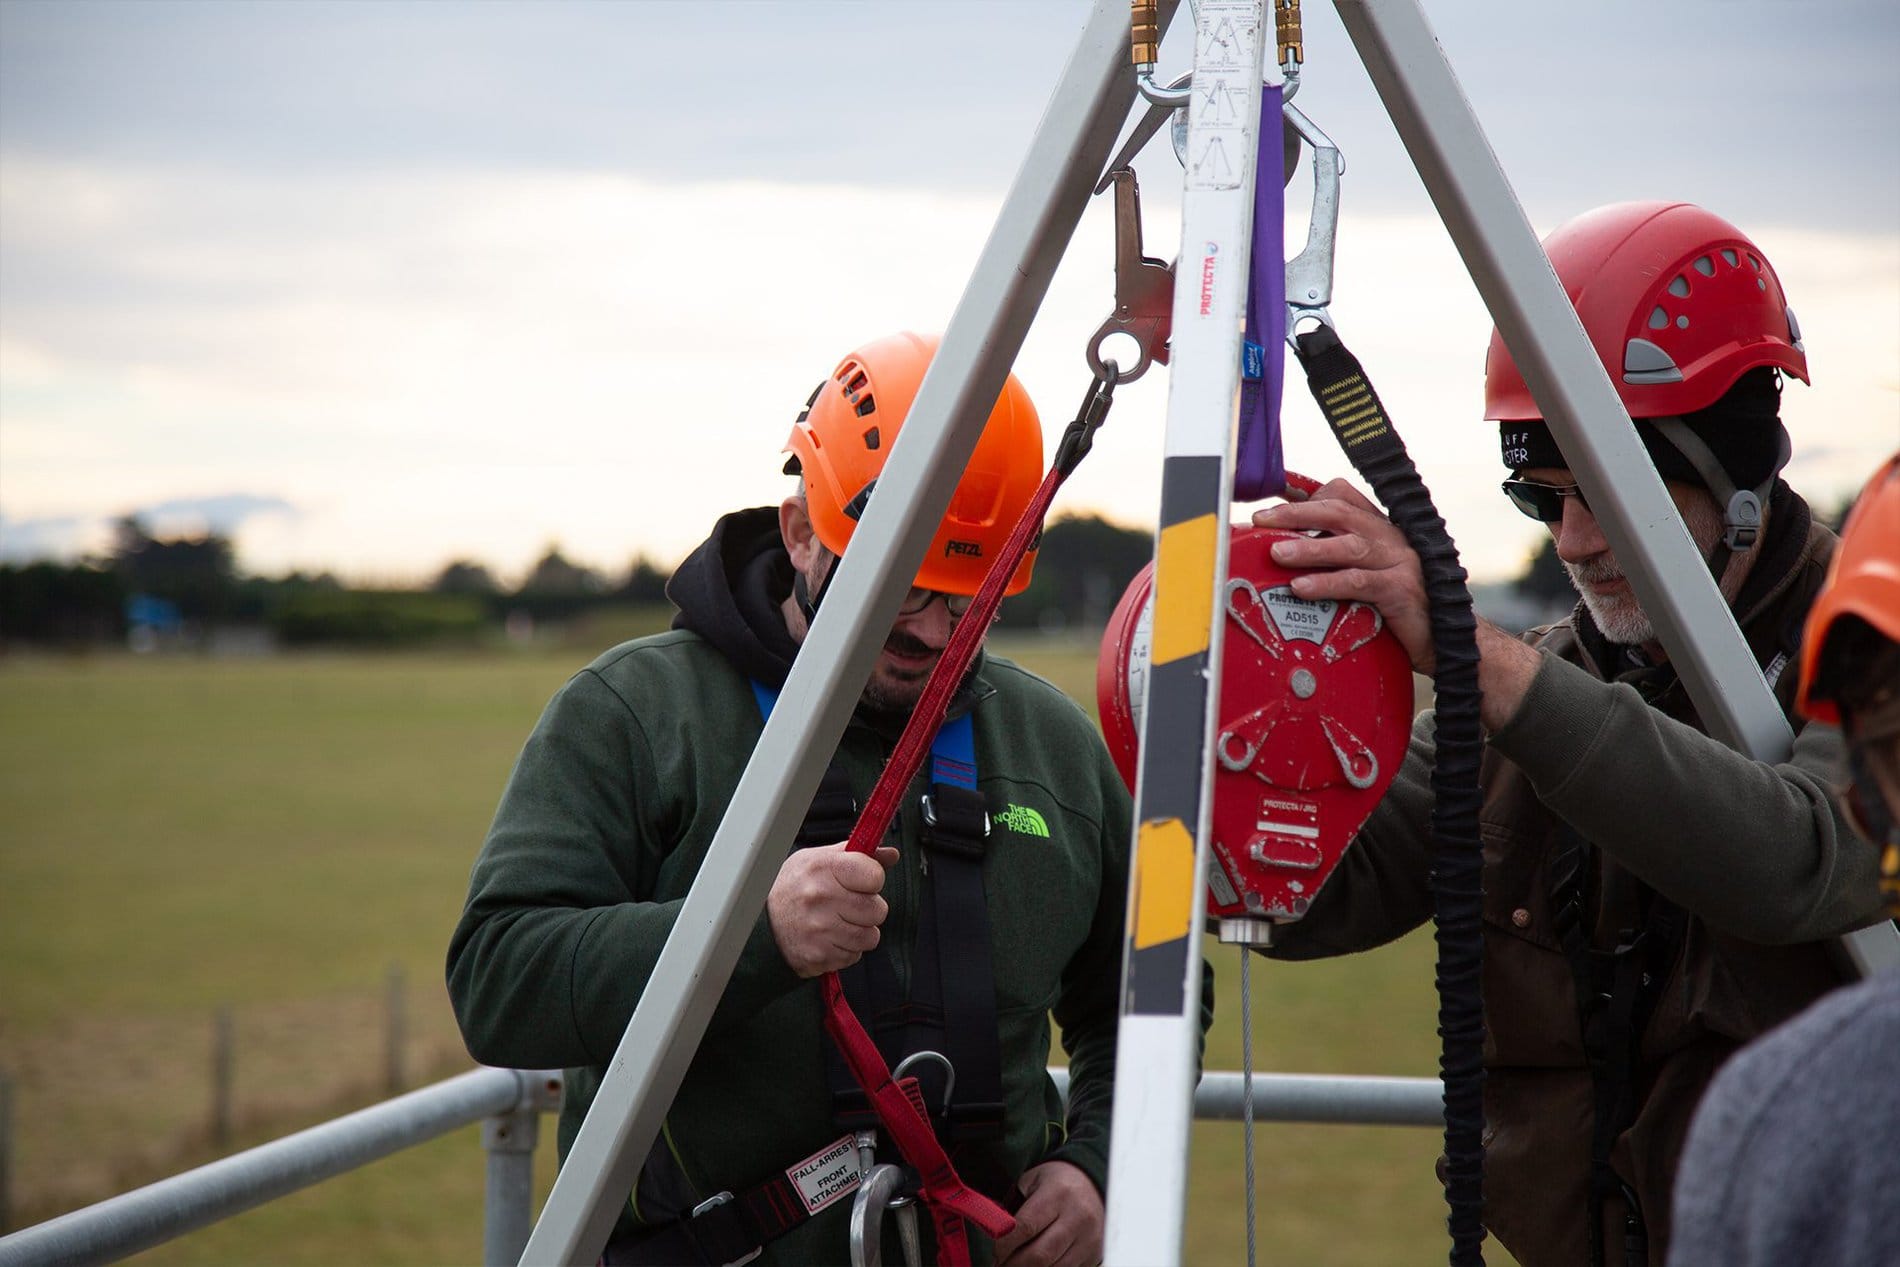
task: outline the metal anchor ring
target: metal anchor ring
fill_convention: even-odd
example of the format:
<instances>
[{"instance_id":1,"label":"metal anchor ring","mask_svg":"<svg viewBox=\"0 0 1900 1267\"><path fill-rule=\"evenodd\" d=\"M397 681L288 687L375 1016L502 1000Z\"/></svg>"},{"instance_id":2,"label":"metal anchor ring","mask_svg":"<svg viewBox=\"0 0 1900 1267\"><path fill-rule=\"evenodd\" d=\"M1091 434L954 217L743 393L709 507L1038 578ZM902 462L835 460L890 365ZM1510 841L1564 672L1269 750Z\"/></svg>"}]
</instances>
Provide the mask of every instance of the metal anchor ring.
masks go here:
<instances>
[{"instance_id":1,"label":"metal anchor ring","mask_svg":"<svg viewBox=\"0 0 1900 1267\"><path fill-rule=\"evenodd\" d=\"M1222 767L1233 772L1241 772L1248 768L1258 750L1258 745L1246 741L1231 731L1224 731L1217 740L1217 756ZM1238 757L1230 755L1229 742L1238 739L1245 745L1244 754Z\"/></svg>"}]
</instances>

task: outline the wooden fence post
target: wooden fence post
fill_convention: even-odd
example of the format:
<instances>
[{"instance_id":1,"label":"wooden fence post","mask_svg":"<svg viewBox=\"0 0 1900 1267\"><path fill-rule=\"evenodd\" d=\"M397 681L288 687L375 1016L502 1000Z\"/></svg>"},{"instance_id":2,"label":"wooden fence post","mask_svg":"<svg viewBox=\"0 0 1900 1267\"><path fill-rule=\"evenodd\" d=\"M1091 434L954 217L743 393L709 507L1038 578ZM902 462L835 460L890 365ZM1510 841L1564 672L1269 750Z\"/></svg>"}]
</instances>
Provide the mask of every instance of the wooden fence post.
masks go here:
<instances>
[{"instance_id":1,"label":"wooden fence post","mask_svg":"<svg viewBox=\"0 0 1900 1267\"><path fill-rule=\"evenodd\" d=\"M0 1235L12 1230L11 1185L13 1138L13 1090L11 1078L6 1072L0 1070Z\"/></svg>"},{"instance_id":2,"label":"wooden fence post","mask_svg":"<svg viewBox=\"0 0 1900 1267\"><path fill-rule=\"evenodd\" d=\"M404 972L401 963L391 963L387 973L386 1084L388 1093L393 1097L404 1090L404 1049L406 1041L406 1005Z\"/></svg>"},{"instance_id":3,"label":"wooden fence post","mask_svg":"<svg viewBox=\"0 0 1900 1267\"><path fill-rule=\"evenodd\" d=\"M220 1149L228 1148L232 1136L235 1059L234 1025L231 1006L218 1007L214 1017L212 1111L211 1131L214 1144Z\"/></svg>"}]
</instances>

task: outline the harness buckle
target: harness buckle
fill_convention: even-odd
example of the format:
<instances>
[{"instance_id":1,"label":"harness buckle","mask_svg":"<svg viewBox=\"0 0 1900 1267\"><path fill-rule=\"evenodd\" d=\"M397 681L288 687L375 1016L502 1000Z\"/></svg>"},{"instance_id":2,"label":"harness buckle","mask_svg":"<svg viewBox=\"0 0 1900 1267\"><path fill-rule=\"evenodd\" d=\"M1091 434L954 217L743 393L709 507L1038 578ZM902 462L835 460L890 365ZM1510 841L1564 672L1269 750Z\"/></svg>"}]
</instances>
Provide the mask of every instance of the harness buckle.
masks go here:
<instances>
[{"instance_id":1,"label":"harness buckle","mask_svg":"<svg viewBox=\"0 0 1900 1267\"><path fill-rule=\"evenodd\" d=\"M688 1226L690 1230L690 1220L735 1200L734 1193L730 1190L724 1190L695 1205L688 1217ZM763 1244L740 1257L728 1260L719 1267L739 1267L760 1257L763 1252Z\"/></svg>"},{"instance_id":2,"label":"harness buckle","mask_svg":"<svg viewBox=\"0 0 1900 1267\"><path fill-rule=\"evenodd\" d=\"M928 847L939 849L960 857L979 860L984 856L992 827L992 821L981 793L952 784L936 783L921 801L924 828L923 843Z\"/></svg>"}]
</instances>

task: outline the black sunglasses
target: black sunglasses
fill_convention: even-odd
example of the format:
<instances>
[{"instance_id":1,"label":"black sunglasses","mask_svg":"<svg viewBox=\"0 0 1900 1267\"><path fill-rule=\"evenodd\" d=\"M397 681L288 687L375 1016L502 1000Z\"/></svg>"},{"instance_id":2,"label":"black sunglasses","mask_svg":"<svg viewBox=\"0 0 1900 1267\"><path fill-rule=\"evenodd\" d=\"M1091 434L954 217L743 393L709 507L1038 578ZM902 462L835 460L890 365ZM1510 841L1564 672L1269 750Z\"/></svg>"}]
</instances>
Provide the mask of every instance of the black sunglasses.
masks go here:
<instances>
[{"instance_id":1,"label":"black sunglasses","mask_svg":"<svg viewBox=\"0 0 1900 1267\"><path fill-rule=\"evenodd\" d=\"M1502 481L1501 488L1516 508L1529 518L1545 524L1559 523L1562 519L1564 498L1575 497L1586 510L1589 504L1578 484L1557 485L1515 478Z\"/></svg>"}]
</instances>

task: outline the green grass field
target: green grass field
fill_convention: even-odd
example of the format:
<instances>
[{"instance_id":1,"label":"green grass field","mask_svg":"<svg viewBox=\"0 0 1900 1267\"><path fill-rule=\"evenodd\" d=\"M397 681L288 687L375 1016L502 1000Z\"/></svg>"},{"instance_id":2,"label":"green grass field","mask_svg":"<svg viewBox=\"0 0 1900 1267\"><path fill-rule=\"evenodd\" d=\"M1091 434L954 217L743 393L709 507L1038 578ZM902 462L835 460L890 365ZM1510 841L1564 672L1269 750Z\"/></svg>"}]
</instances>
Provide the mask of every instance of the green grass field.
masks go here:
<instances>
[{"instance_id":1,"label":"green grass field","mask_svg":"<svg viewBox=\"0 0 1900 1267\"><path fill-rule=\"evenodd\" d=\"M406 1060L412 1083L466 1068L440 982L442 957L475 852L515 752L552 690L599 647L639 628L639 621L578 634L573 645L509 654L206 660L105 658L0 660L0 1065L14 1085L13 1199L17 1221L41 1218L208 1158L211 1014L224 1005L236 1016L238 1144L256 1143L382 1096L385 974L400 967L410 1000ZM148 1263L459 1263L479 1261L483 1164L472 1129L140 1256ZM1439 1140L1426 1129L1260 1126L1257 1137L1262 1263L1410 1264L1443 1257L1442 1204L1431 1172ZM1255 965L1255 1060L1259 1069L1424 1075L1436 1068L1429 937L1417 935L1374 954L1319 965ZM1244 1185L1240 1127L1202 1123L1194 1141L1189 1261L1209 1264L1242 1261ZM1211 945L1221 1000L1208 1066L1239 1067L1238 958ZM1093 650L1023 644L1007 652L1092 703ZM544 1132L542 1171L551 1173L551 1129Z\"/></svg>"}]
</instances>

